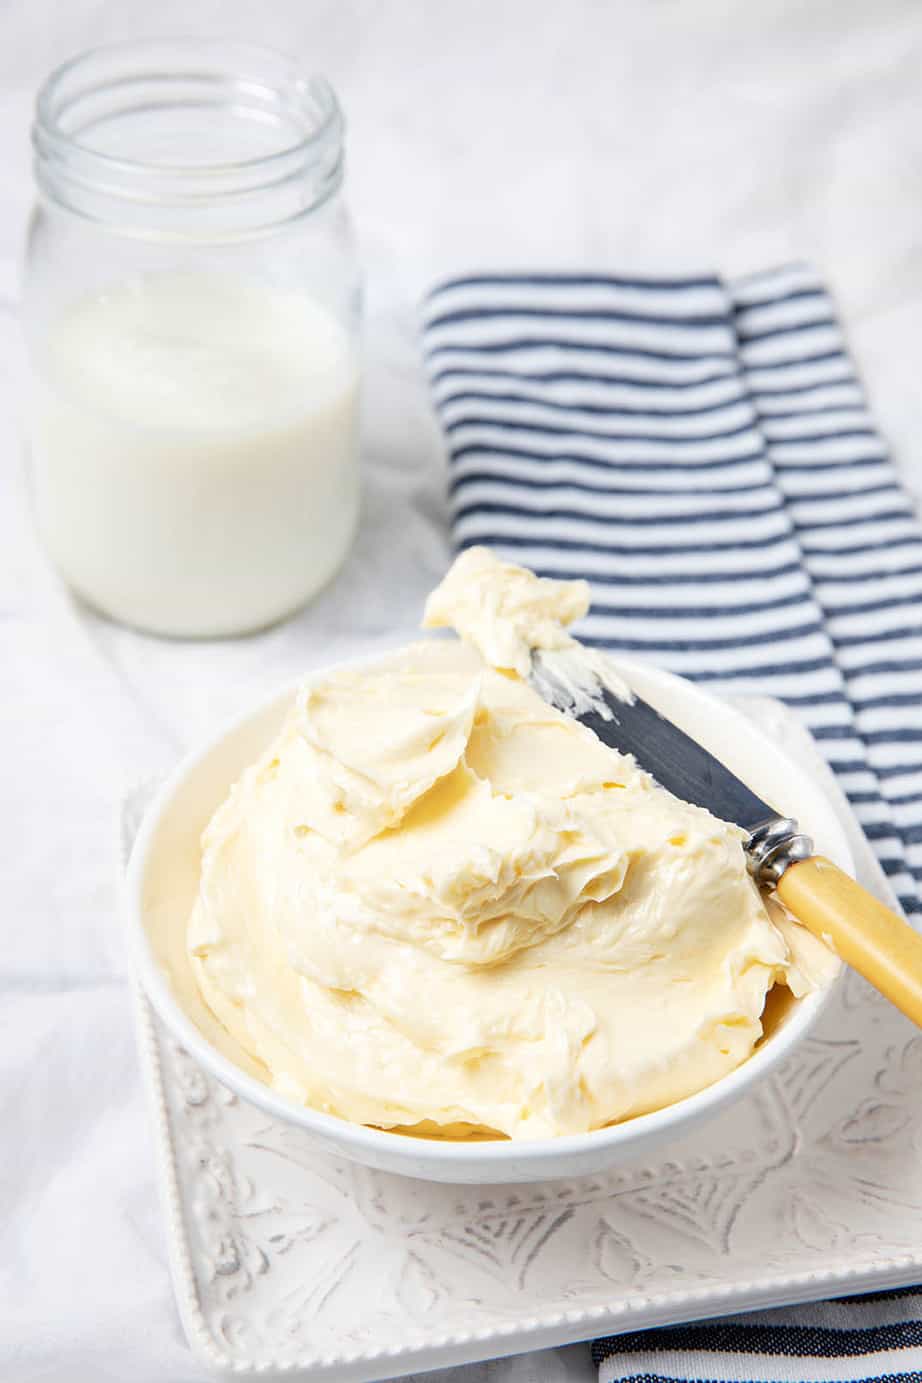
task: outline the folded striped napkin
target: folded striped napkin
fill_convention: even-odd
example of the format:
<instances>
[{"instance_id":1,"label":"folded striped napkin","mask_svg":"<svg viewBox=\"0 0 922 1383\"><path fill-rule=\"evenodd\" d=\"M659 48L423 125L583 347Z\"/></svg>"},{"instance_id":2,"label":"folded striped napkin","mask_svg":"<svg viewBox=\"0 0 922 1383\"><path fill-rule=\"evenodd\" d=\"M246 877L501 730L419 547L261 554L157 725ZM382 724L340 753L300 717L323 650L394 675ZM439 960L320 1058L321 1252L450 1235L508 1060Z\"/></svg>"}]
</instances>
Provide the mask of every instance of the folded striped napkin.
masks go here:
<instances>
[{"instance_id":1,"label":"folded striped napkin","mask_svg":"<svg viewBox=\"0 0 922 1383\"><path fill-rule=\"evenodd\" d=\"M423 343L434 396L448 443L454 534L458 547L482 542L550 577L586 577L592 588L593 609L578 631L585 641L644 656L720 691L776 694L799 711L826 753L907 913L919 913L922 870L922 529L875 429L827 292L810 268L795 266L725 284L715 277L646 280L586 275L483 275L444 282L427 299Z\"/></svg>"},{"instance_id":2,"label":"folded striped napkin","mask_svg":"<svg viewBox=\"0 0 922 1383\"><path fill-rule=\"evenodd\" d=\"M578 631L584 641L648 658L721 692L774 694L802 715L841 782L907 914L922 922L922 528L875 429L828 294L812 269L796 265L726 283L714 276L651 280L608 275L485 274L445 281L427 297L422 338L431 386L448 445L454 535L458 548L481 542L547 576L588 578L594 605ZM597 1341L593 1349L602 1380L922 1378L922 1292L816 1306Z\"/></svg>"}]
</instances>

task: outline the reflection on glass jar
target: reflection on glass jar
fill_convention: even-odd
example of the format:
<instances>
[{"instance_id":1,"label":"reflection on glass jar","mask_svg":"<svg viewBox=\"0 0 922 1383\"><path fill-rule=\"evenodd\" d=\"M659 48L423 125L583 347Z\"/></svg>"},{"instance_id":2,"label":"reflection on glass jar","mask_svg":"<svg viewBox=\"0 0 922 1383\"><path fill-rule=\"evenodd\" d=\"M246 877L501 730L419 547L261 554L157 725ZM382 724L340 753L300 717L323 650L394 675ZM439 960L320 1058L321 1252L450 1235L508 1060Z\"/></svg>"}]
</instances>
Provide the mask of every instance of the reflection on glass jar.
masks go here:
<instances>
[{"instance_id":1,"label":"reflection on glass jar","mask_svg":"<svg viewBox=\"0 0 922 1383\"><path fill-rule=\"evenodd\" d=\"M246 45L176 40L117 45L87 54L53 74L39 96L33 133L39 198L31 227L25 276L24 317L34 384L28 409L36 518L48 552L72 588L93 606L124 623L166 635L220 636L263 627L302 605L333 575L348 551L358 513L358 370L359 280L350 224L342 200L342 117L332 89L279 55Z\"/></svg>"}]
</instances>

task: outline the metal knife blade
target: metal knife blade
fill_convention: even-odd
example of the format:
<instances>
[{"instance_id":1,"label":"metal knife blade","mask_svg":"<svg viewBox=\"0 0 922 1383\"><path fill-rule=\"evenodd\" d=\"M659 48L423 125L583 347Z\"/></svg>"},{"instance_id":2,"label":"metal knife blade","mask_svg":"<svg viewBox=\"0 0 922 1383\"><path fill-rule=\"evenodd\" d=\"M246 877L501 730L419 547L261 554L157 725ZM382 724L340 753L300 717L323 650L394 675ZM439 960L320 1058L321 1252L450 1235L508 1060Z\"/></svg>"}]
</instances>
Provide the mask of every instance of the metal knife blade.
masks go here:
<instances>
[{"instance_id":1,"label":"metal knife blade","mask_svg":"<svg viewBox=\"0 0 922 1383\"><path fill-rule=\"evenodd\" d=\"M636 694L631 701L623 700L600 683L594 698L601 709L583 710L575 717L594 732L604 744L630 755L663 787L682 800L704 807L717 817L735 823L748 832L778 816L776 811L759 797L710 752ZM573 715L573 701L565 685L555 679L552 659L541 658L540 675L531 679L536 691L557 708Z\"/></svg>"}]
</instances>

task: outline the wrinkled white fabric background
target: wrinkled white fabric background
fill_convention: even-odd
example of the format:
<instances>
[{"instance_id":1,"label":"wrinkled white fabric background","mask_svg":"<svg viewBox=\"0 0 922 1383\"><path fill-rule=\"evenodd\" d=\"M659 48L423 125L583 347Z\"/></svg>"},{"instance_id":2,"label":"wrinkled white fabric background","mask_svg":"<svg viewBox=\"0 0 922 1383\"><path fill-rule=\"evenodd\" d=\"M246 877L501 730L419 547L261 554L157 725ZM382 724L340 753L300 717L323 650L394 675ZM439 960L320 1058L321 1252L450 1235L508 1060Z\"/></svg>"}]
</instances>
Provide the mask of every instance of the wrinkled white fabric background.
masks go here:
<instances>
[{"instance_id":1,"label":"wrinkled white fabric background","mask_svg":"<svg viewBox=\"0 0 922 1383\"><path fill-rule=\"evenodd\" d=\"M922 402L916 380L922 347L922 119L919 114L922 9L911 0L824 3L532 0L157 0L0 0L0 670L3 927L0 948L0 1381L186 1383L201 1376L185 1347L172 1304L116 914L116 808L121 793L140 778L166 769L220 719L300 670L412 631L425 593L447 564L448 542L439 438L429 411L417 355L414 313L419 294L439 272L483 266L748 270L803 256L819 264L834 289L879 419L916 493L922 491ZM15 415L22 364L16 321L18 254L31 195L28 132L33 91L49 67L86 46L116 38L185 32L250 37L290 50L334 80L349 117L348 193L356 216L368 278L364 523L352 559L332 588L295 620L256 639L204 645L159 642L116 629L75 606L41 557L28 514ZM453 1383L555 1383L592 1377L587 1349L579 1346L450 1373Z\"/></svg>"}]
</instances>

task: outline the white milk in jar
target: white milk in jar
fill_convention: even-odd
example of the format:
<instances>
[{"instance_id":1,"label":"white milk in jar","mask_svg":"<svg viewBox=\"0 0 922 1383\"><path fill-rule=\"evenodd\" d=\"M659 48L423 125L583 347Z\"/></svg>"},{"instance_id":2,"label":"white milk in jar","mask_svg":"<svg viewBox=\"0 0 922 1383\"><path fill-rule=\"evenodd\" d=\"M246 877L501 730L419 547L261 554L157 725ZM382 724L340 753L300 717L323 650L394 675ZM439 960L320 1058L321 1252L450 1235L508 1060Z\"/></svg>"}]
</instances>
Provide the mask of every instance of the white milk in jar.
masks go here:
<instances>
[{"instance_id":1,"label":"white milk in jar","mask_svg":"<svg viewBox=\"0 0 922 1383\"><path fill-rule=\"evenodd\" d=\"M37 518L48 550L68 582L87 601L118 620L158 634L216 636L262 627L294 610L326 583L344 559L356 525L358 508L357 365L349 334L330 312L308 297L250 280L202 272L174 272L136 278L72 305L47 331L31 430Z\"/></svg>"}]
</instances>

